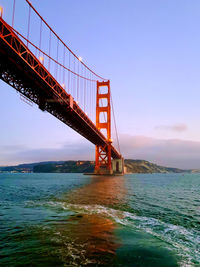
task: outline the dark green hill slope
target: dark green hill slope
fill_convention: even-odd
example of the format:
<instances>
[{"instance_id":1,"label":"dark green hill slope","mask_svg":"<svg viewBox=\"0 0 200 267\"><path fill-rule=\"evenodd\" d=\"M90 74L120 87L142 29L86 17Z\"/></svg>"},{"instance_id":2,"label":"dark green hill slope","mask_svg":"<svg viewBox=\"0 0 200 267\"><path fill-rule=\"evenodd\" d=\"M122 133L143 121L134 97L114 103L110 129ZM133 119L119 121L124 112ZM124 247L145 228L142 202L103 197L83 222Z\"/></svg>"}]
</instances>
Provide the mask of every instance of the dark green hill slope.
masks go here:
<instances>
[{"instance_id":1,"label":"dark green hill slope","mask_svg":"<svg viewBox=\"0 0 200 267\"><path fill-rule=\"evenodd\" d=\"M24 172L47 173L90 173L94 171L94 161L53 161L49 162L44 162L25 164L21 164L17 166L14 166L0 167L0 171L3 172ZM125 162L126 172L129 173L164 173L173 172L177 173L186 172L192 172L192 170L183 170L176 168L172 168L160 166L150 162L143 160L138 160L126 159Z\"/></svg>"}]
</instances>

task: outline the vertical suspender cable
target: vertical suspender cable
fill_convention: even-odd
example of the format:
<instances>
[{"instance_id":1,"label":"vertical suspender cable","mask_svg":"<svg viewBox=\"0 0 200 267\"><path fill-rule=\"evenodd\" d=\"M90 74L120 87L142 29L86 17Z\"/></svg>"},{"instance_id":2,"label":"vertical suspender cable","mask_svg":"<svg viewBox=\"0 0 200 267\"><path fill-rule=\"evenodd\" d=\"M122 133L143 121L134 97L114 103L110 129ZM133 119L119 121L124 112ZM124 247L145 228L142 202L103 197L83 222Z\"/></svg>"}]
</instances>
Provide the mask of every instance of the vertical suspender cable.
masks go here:
<instances>
[{"instance_id":1,"label":"vertical suspender cable","mask_svg":"<svg viewBox=\"0 0 200 267\"><path fill-rule=\"evenodd\" d=\"M90 116L92 121L92 93L91 84L92 86L91 81L90 82ZM90 80L91 80L91 72L90 73Z\"/></svg>"},{"instance_id":2,"label":"vertical suspender cable","mask_svg":"<svg viewBox=\"0 0 200 267\"><path fill-rule=\"evenodd\" d=\"M85 80L81 79L81 104L83 109L84 99L83 101L84 97L84 81ZM81 76L83 76L83 66L81 63Z\"/></svg>"},{"instance_id":3,"label":"vertical suspender cable","mask_svg":"<svg viewBox=\"0 0 200 267\"><path fill-rule=\"evenodd\" d=\"M65 46L63 46L63 66L65 66ZM63 80L64 90L66 86L65 85L65 68L63 68Z\"/></svg>"},{"instance_id":4,"label":"vertical suspender cable","mask_svg":"<svg viewBox=\"0 0 200 267\"><path fill-rule=\"evenodd\" d=\"M78 58L72 51L62 40L56 33L48 24L37 11L34 7L29 0L25 0L31 7L35 13L36 13L46 26L51 29L53 33L59 40L64 46L65 44L65 46L78 61ZM83 62L80 63L89 71L95 75L95 76L101 80L107 80L105 79L102 77L101 77L98 75Z\"/></svg>"},{"instance_id":5,"label":"vertical suspender cable","mask_svg":"<svg viewBox=\"0 0 200 267\"><path fill-rule=\"evenodd\" d=\"M85 108L86 94L86 79L84 79L84 111L85 113ZM86 69L84 69L84 78L86 75Z\"/></svg>"},{"instance_id":6,"label":"vertical suspender cable","mask_svg":"<svg viewBox=\"0 0 200 267\"><path fill-rule=\"evenodd\" d=\"M94 97L95 93L94 92L95 88L94 90L94 82L92 82L92 99L93 113L93 120L95 123L95 113L96 115L95 110L96 110L95 107L95 103L94 99L95 101ZM92 77L93 79L93 74Z\"/></svg>"},{"instance_id":7,"label":"vertical suspender cable","mask_svg":"<svg viewBox=\"0 0 200 267\"><path fill-rule=\"evenodd\" d=\"M94 103L95 105L94 96L94 82L92 82L92 113L93 123L95 118L95 114ZM92 78L93 80L93 76L92 74Z\"/></svg>"},{"instance_id":8,"label":"vertical suspender cable","mask_svg":"<svg viewBox=\"0 0 200 267\"><path fill-rule=\"evenodd\" d=\"M42 18L40 21L40 32L39 45L39 56L40 58L40 54L42 39Z\"/></svg>"},{"instance_id":9,"label":"vertical suspender cable","mask_svg":"<svg viewBox=\"0 0 200 267\"><path fill-rule=\"evenodd\" d=\"M12 27L14 27L14 23L15 13L15 1L17 0L13 0L13 8L12 21Z\"/></svg>"},{"instance_id":10,"label":"vertical suspender cable","mask_svg":"<svg viewBox=\"0 0 200 267\"><path fill-rule=\"evenodd\" d=\"M57 54L56 59L58 63L59 49L59 39L57 39ZM58 64L56 62L55 72L55 76L57 80L58 68Z\"/></svg>"},{"instance_id":11,"label":"vertical suspender cable","mask_svg":"<svg viewBox=\"0 0 200 267\"><path fill-rule=\"evenodd\" d=\"M76 100L77 102L76 96L75 83L75 75L73 75L73 91L74 97ZM72 58L74 59L73 64L74 65L73 68L75 74L75 57Z\"/></svg>"},{"instance_id":12,"label":"vertical suspender cable","mask_svg":"<svg viewBox=\"0 0 200 267\"><path fill-rule=\"evenodd\" d=\"M51 50L51 31L50 29L49 43L49 56L48 69L50 72L50 66L51 60L50 62Z\"/></svg>"},{"instance_id":13,"label":"vertical suspender cable","mask_svg":"<svg viewBox=\"0 0 200 267\"><path fill-rule=\"evenodd\" d=\"M87 87L87 79L85 79L85 111L87 115L87 106L88 108L87 101L88 96ZM85 68L85 78L87 78L87 71Z\"/></svg>"},{"instance_id":14,"label":"vertical suspender cable","mask_svg":"<svg viewBox=\"0 0 200 267\"><path fill-rule=\"evenodd\" d=\"M97 81L95 81L94 84L94 93L95 107L97 104ZM95 118L95 122L96 120L96 108L95 111L95 117L94 115Z\"/></svg>"},{"instance_id":15,"label":"vertical suspender cable","mask_svg":"<svg viewBox=\"0 0 200 267\"><path fill-rule=\"evenodd\" d=\"M31 12L31 8L29 5L29 9L28 20L28 25L27 38L27 48L29 43L28 40L29 42L30 28L30 22Z\"/></svg>"},{"instance_id":16,"label":"vertical suspender cable","mask_svg":"<svg viewBox=\"0 0 200 267\"><path fill-rule=\"evenodd\" d=\"M78 62L78 67L77 65L78 71L77 84L77 99L79 102L79 60Z\"/></svg>"},{"instance_id":17,"label":"vertical suspender cable","mask_svg":"<svg viewBox=\"0 0 200 267\"><path fill-rule=\"evenodd\" d=\"M70 72L69 70L68 73L68 88L69 92L71 92L70 87ZM69 64L68 67L70 71L70 57L71 54L69 50Z\"/></svg>"}]
</instances>

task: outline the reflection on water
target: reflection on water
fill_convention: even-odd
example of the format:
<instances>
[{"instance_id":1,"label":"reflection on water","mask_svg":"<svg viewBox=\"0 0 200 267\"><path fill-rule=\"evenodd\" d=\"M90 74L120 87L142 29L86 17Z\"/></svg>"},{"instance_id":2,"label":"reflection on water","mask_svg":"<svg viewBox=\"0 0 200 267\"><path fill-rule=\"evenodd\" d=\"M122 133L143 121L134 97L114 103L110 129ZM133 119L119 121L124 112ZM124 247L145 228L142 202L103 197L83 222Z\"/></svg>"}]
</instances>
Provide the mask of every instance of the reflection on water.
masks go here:
<instances>
[{"instance_id":1,"label":"reflection on water","mask_svg":"<svg viewBox=\"0 0 200 267\"><path fill-rule=\"evenodd\" d=\"M149 234L128 227L127 212L128 206L126 202L127 193L125 187L125 177L120 176L112 177L96 177L92 177L91 183L69 193L64 196L65 201L64 208L72 210L76 213L67 220L67 225L58 225L57 230L65 240L62 244L68 244L59 251L64 261L71 265L78 266L127 266L170 267L178 267L177 261L173 254L165 246L163 241L155 239ZM132 217L131 220L131 225L133 222Z\"/></svg>"},{"instance_id":2,"label":"reflection on water","mask_svg":"<svg viewBox=\"0 0 200 267\"><path fill-rule=\"evenodd\" d=\"M199 212L198 208L199 200L199 175L182 176L178 174L128 175L124 177L90 177L79 174L1 174L0 179L0 266L83 266L164 267L173 267L200 266L200 249Z\"/></svg>"},{"instance_id":3,"label":"reflection on water","mask_svg":"<svg viewBox=\"0 0 200 267\"><path fill-rule=\"evenodd\" d=\"M76 190L72 192L66 196L66 201L67 201L72 204L98 205L107 206L113 206L118 205L116 206L123 204L125 201L125 180L124 176L96 176L92 177L91 183Z\"/></svg>"},{"instance_id":4,"label":"reflection on water","mask_svg":"<svg viewBox=\"0 0 200 267\"><path fill-rule=\"evenodd\" d=\"M118 247L117 241L113 234L114 224L111 220L102 217L98 215L80 215L76 216L73 216L68 220L67 224L59 225L56 230L60 235L59 242L62 240L58 255L62 258L63 262L77 266L83 266L87 264L103 264L108 263L113 260L113 255L115 255L116 248Z\"/></svg>"},{"instance_id":5,"label":"reflection on water","mask_svg":"<svg viewBox=\"0 0 200 267\"><path fill-rule=\"evenodd\" d=\"M72 264L105 264L107 265L113 261L113 256L115 258L116 250L120 245L119 241L114 234L114 230L116 226L115 222L108 217L104 211L104 206L115 206L124 203L125 192L124 183L124 177L96 177L95 175L89 185L80 188L65 196L66 202L70 203L70 208L78 211L78 215L70 216L67 225L59 225L57 229L62 235L70 237L70 243L73 244L73 253L67 252L68 257L65 259ZM66 252L64 248L61 254L66 256ZM99 209L101 209L99 214Z\"/></svg>"}]
</instances>

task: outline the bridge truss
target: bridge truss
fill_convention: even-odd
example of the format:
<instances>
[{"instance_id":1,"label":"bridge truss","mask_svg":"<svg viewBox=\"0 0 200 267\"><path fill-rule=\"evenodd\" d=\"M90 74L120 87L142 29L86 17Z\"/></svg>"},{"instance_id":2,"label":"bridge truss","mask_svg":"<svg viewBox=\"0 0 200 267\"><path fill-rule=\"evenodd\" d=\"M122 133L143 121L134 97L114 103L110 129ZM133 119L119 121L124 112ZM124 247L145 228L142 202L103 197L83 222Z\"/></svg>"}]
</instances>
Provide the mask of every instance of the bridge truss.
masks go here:
<instances>
[{"instance_id":1,"label":"bridge truss","mask_svg":"<svg viewBox=\"0 0 200 267\"><path fill-rule=\"evenodd\" d=\"M28 25L28 32L26 37L14 28L15 9L16 4L14 0L13 11L12 26L7 23L1 16L0 19L0 78L19 92L29 100L38 105L42 111L47 111L80 134L96 146L96 172L102 167L111 170L111 157L114 159L121 159L121 153L112 145L111 134L111 114L110 91L110 82L99 76L83 63L81 59L72 52L43 19L28 0L26 0L29 12ZM39 46L35 45L30 39L30 23L31 9L40 18L40 35ZM49 32L49 41L48 52L42 49L42 27L44 23ZM88 105L92 115L92 110L91 106L93 102L96 104L96 126L86 111ZM57 46L56 57L51 53L52 41L52 36L56 37ZM107 86L108 89L107 94L100 94L100 86ZM104 112L105 121L100 123L100 114ZM63 62L61 64L59 58L61 44L63 52L60 56ZM102 106L102 99L107 99L107 106ZM96 92L96 101L92 101L92 93L95 98L94 89ZM102 133L101 129L106 129L106 136ZM68 66L66 66L66 51L68 51L67 58ZM88 97L86 93L89 87L90 97Z\"/></svg>"}]
</instances>

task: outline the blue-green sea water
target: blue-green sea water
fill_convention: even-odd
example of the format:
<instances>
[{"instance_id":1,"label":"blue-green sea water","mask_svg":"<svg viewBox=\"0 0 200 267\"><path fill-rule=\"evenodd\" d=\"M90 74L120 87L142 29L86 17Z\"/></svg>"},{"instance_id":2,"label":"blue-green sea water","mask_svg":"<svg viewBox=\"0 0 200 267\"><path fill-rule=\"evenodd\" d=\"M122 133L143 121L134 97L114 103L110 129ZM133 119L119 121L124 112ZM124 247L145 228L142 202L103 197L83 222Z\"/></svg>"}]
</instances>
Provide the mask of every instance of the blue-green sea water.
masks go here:
<instances>
[{"instance_id":1,"label":"blue-green sea water","mask_svg":"<svg viewBox=\"0 0 200 267\"><path fill-rule=\"evenodd\" d=\"M200 174L132 174L121 177L99 177L85 176L81 174L6 174L0 173L0 266L126 266L169 267L200 266Z\"/></svg>"}]
</instances>

